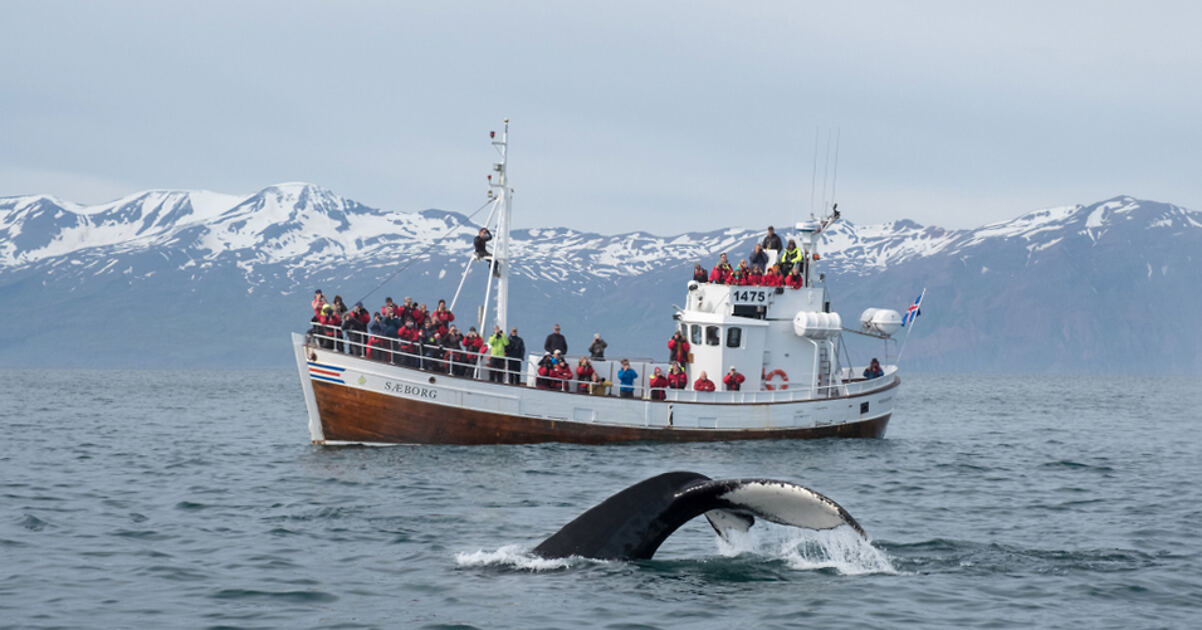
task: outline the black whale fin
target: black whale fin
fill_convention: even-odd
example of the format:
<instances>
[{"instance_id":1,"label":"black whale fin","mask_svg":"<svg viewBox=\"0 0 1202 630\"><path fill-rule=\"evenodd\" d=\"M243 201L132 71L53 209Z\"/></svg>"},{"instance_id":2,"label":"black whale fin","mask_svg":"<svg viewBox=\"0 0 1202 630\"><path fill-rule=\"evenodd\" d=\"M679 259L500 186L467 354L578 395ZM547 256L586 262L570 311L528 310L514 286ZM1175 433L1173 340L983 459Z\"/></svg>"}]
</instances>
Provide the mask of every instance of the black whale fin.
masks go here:
<instances>
[{"instance_id":1,"label":"black whale fin","mask_svg":"<svg viewBox=\"0 0 1202 630\"><path fill-rule=\"evenodd\" d=\"M649 559L668 536L686 522L705 512L714 530L724 537L733 529L745 531L754 524L756 517L776 523L812 529L827 529L846 524L863 536L863 529L844 509L832 500L805 487L788 482L762 479L714 480L694 472L670 472L653 477L628 487L577 517L535 548L532 553L547 558L575 556L603 559Z\"/></svg>"}]
</instances>

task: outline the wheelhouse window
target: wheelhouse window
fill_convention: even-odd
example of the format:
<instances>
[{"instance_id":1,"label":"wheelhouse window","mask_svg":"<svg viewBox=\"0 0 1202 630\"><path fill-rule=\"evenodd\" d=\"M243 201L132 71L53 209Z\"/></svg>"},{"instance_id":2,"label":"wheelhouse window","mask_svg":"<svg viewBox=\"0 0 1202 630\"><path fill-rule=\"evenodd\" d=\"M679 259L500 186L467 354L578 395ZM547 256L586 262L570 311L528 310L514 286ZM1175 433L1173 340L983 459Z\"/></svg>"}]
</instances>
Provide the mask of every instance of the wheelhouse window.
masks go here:
<instances>
[{"instance_id":1,"label":"wheelhouse window","mask_svg":"<svg viewBox=\"0 0 1202 630\"><path fill-rule=\"evenodd\" d=\"M701 342L701 326L696 324L691 325L691 343L698 346Z\"/></svg>"},{"instance_id":2,"label":"wheelhouse window","mask_svg":"<svg viewBox=\"0 0 1202 630\"><path fill-rule=\"evenodd\" d=\"M706 326L706 345L715 346L720 345L720 330L718 326Z\"/></svg>"},{"instance_id":3,"label":"wheelhouse window","mask_svg":"<svg viewBox=\"0 0 1202 630\"><path fill-rule=\"evenodd\" d=\"M731 327L727 329L726 346L730 348L739 348L741 345L741 327Z\"/></svg>"}]
</instances>

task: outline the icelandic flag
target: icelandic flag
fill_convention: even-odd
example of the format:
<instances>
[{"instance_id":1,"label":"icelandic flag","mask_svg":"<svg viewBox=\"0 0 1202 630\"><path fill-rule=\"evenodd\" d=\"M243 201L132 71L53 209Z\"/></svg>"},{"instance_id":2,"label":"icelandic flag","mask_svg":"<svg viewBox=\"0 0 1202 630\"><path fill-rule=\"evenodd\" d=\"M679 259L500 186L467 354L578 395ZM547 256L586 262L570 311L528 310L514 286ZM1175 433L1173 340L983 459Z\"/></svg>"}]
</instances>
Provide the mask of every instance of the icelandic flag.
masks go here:
<instances>
[{"instance_id":1,"label":"icelandic flag","mask_svg":"<svg viewBox=\"0 0 1202 630\"><path fill-rule=\"evenodd\" d=\"M925 290L907 310L906 314L902 317L902 326L905 326L914 320L918 316L922 314L920 309L921 303Z\"/></svg>"}]
</instances>

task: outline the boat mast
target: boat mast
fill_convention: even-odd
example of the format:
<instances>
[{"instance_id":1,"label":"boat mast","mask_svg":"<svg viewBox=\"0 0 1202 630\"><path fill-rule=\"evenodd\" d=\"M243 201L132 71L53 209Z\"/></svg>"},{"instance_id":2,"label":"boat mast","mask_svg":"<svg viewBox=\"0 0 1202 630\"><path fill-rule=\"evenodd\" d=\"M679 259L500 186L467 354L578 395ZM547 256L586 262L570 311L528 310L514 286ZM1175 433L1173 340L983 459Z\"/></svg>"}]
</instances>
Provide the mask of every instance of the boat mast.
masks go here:
<instances>
[{"instance_id":1,"label":"boat mast","mask_svg":"<svg viewBox=\"0 0 1202 630\"><path fill-rule=\"evenodd\" d=\"M507 335L509 329L507 319L509 288L509 260L510 226L512 191L509 187L507 172L508 127L509 119L505 117L501 140L493 139L492 144L497 147L500 154L500 162L493 166L498 175L497 183L492 186L497 189L500 196L498 200L499 214L497 222L496 246L494 250L494 262L497 280L497 302L496 307L497 323ZM481 334L487 337L490 333L482 330Z\"/></svg>"}]
</instances>

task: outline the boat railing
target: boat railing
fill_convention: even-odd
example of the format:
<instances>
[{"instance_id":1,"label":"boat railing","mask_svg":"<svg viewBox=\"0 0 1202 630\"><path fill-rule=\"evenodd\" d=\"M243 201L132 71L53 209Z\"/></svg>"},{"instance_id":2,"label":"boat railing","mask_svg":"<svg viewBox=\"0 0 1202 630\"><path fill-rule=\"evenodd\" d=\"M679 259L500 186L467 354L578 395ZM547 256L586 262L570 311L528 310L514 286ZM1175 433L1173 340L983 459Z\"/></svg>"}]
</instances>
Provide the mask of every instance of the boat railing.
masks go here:
<instances>
[{"instance_id":1,"label":"boat railing","mask_svg":"<svg viewBox=\"0 0 1202 630\"><path fill-rule=\"evenodd\" d=\"M477 352L464 348L449 348L441 345L427 347L419 341L412 341L313 322L306 336L306 345L336 351L353 357L443 374L454 377L579 394L604 395L620 395L621 386L616 379L616 361L598 361L593 364L597 373L609 372L611 376L599 383L577 379L537 375L537 361L511 357L494 357L487 351ZM637 362L639 377L631 387L631 397L673 402L734 403L765 403L798 401L859 395L889 385L896 377L896 366L885 366L885 376L875 379L844 382L817 388L797 387L772 391L720 391L706 392L689 389L649 388L650 371L658 364L648 360Z\"/></svg>"}]
</instances>

